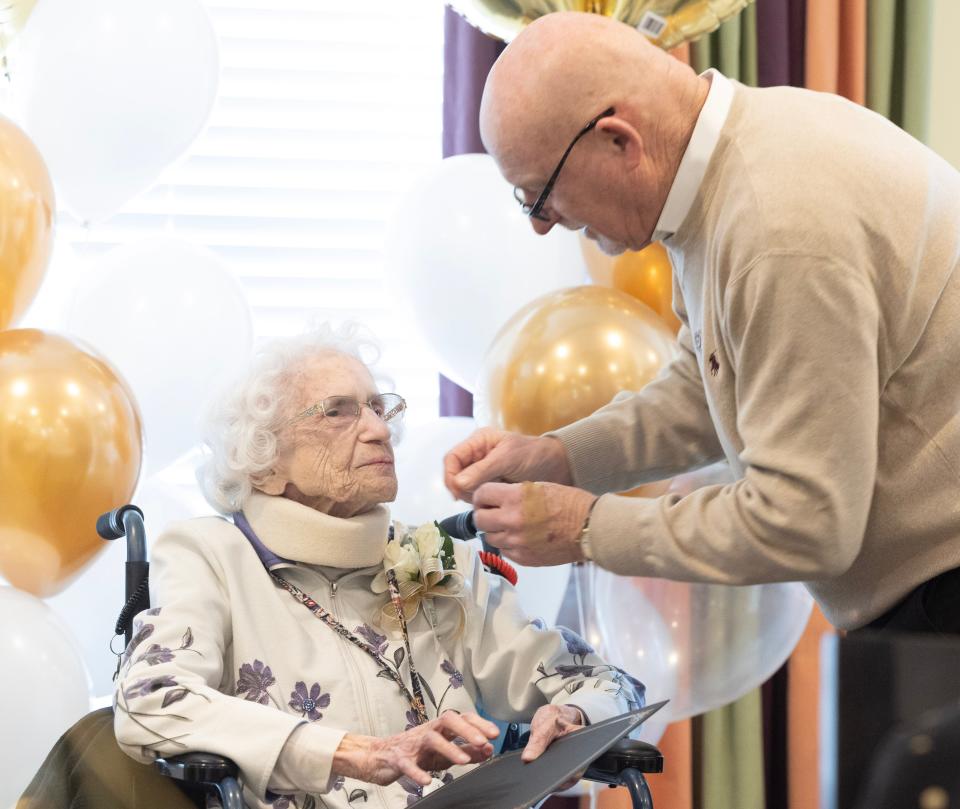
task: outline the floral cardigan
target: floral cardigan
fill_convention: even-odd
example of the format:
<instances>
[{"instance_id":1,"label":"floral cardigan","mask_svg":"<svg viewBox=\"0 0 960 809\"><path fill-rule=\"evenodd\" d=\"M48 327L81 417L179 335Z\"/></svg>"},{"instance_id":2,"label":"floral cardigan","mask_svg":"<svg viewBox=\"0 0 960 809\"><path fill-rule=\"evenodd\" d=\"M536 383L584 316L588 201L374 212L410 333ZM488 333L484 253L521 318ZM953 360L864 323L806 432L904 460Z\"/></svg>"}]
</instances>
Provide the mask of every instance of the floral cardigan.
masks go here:
<instances>
[{"instance_id":1,"label":"floral cardigan","mask_svg":"<svg viewBox=\"0 0 960 809\"><path fill-rule=\"evenodd\" d=\"M332 757L345 732L387 737L411 727L417 718L395 683L382 675L369 655L338 635L274 583L265 565L305 591L393 666L410 687L402 637L375 624L387 596L370 587L381 566L348 570L332 581L329 568L279 558L248 540L234 524L219 518L201 518L174 525L155 542L152 564L156 606L137 616L134 636L125 653L114 696L116 737L123 750L140 761L196 750L226 755L238 764L248 807L407 807L424 793L406 776L386 788L331 774ZM460 608L449 598L434 599L433 625L422 610L408 623L412 654L423 683L429 719L447 710L478 711L504 721L528 721L538 707L550 703L575 705L594 723L639 706L644 687L599 658L585 641L566 628L551 629L523 613L512 585L484 570L473 547L456 542L456 564L466 579L461 598L467 618L459 636ZM443 777L447 781L470 768L454 766ZM268 525L253 525L261 538Z\"/></svg>"}]
</instances>

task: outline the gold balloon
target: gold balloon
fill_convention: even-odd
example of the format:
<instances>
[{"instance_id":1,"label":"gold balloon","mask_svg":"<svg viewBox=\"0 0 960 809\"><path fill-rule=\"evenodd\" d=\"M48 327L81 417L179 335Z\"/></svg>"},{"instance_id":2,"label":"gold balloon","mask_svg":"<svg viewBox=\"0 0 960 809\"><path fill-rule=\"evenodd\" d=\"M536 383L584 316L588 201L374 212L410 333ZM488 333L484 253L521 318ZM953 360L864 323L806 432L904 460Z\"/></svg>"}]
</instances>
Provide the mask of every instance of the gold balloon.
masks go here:
<instances>
[{"instance_id":1,"label":"gold balloon","mask_svg":"<svg viewBox=\"0 0 960 809\"><path fill-rule=\"evenodd\" d=\"M0 116L0 329L9 327L29 305L41 284L51 252L54 227L54 196L52 184L42 157L26 134L9 120Z\"/></svg>"},{"instance_id":2,"label":"gold balloon","mask_svg":"<svg viewBox=\"0 0 960 809\"><path fill-rule=\"evenodd\" d=\"M602 252L595 242L580 235L581 249L591 280L596 284L621 290L643 302L661 317L675 335L679 330L680 322L672 309L672 266L666 250L661 243L655 242L640 251L629 251L617 256L609 256Z\"/></svg>"},{"instance_id":3,"label":"gold balloon","mask_svg":"<svg viewBox=\"0 0 960 809\"><path fill-rule=\"evenodd\" d=\"M594 240L588 238L581 232L579 238L581 250L589 275L593 283L602 286L609 287L613 286L613 277L614 265L617 257L608 255L602 251Z\"/></svg>"},{"instance_id":4,"label":"gold balloon","mask_svg":"<svg viewBox=\"0 0 960 809\"><path fill-rule=\"evenodd\" d=\"M676 352L674 336L649 308L618 290L587 286L557 291L537 299L515 314L496 335L485 360L479 399L488 412L489 421L500 428L535 435L569 424L608 403L620 390L640 390Z\"/></svg>"},{"instance_id":5,"label":"gold balloon","mask_svg":"<svg viewBox=\"0 0 960 809\"><path fill-rule=\"evenodd\" d=\"M128 501L134 492L142 457L141 419L132 395L124 382L108 364L65 337L33 329L0 331L0 574L14 586L43 598L61 591L106 544L95 531L96 516Z\"/></svg>"},{"instance_id":6,"label":"gold balloon","mask_svg":"<svg viewBox=\"0 0 960 809\"><path fill-rule=\"evenodd\" d=\"M625 253L615 258L612 275L612 286L636 298L648 306L660 316L675 335L679 331L680 323L672 308L672 266L666 250L660 243L656 242L639 251Z\"/></svg>"},{"instance_id":7,"label":"gold balloon","mask_svg":"<svg viewBox=\"0 0 960 809\"><path fill-rule=\"evenodd\" d=\"M13 39L19 34L33 10L36 0L4 0L0 9L0 54L5 60L6 50Z\"/></svg>"},{"instance_id":8,"label":"gold balloon","mask_svg":"<svg viewBox=\"0 0 960 809\"><path fill-rule=\"evenodd\" d=\"M722 22L742 10L752 0L451 0L451 5L470 22L485 33L508 42L533 19L557 11L575 11L595 13L610 17L638 28L649 36L654 43L665 49L670 49L715 30Z\"/></svg>"}]
</instances>

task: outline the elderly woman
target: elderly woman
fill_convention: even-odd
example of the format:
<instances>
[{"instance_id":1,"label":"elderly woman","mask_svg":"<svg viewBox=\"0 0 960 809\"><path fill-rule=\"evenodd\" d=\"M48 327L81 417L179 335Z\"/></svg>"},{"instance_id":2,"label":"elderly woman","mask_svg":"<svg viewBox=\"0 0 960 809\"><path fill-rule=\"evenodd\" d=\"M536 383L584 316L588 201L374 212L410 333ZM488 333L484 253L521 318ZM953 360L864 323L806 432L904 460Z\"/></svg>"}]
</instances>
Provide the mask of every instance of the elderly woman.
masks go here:
<instances>
[{"instance_id":1,"label":"elderly woman","mask_svg":"<svg viewBox=\"0 0 960 809\"><path fill-rule=\"evenodd\" d=\"M361 356L364 345L355 328L335 332L328 328L272 343L261 352L248 375L214 410L208 442L213 453L199 475L207 498L224 515L174 524L153 544L154 607L139 616L115 690L115 732L122 749L140 761L199 749L228 756L239 765L248 806L407 807L430 785L437 786L491 755L498 728L477 714L478 705L498 720L533 721L526 758L535 758L556 738L584 723L609 718L637 705L643 687L597 657L586 643L566 629L552 630L523 614L511 585L485 571L473 547L448 540L429 524L414 531L391 523L385 504L397 494L392 438L406 406L400 395L380 392Z\"/></svg>"}]
</instances>

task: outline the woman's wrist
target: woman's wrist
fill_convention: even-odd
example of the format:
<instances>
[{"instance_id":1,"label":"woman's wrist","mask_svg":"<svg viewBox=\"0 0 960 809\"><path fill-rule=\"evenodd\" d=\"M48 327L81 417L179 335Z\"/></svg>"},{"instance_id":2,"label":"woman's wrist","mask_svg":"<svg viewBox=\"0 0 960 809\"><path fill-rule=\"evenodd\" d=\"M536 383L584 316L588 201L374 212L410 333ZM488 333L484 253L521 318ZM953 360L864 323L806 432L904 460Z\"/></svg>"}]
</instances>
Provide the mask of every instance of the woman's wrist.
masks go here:
<instances>
[{"instance_id":1,"label":"woman's wrist","mask_svg":"<svg viewBox=\"0 0 960 809\"><path fill-rule=\"evenodd\" d=\"M357 734L347 733L342 739L334 754L331 770L333 775L342 775L346 777L357 778L362 780L365 774L368 755L370 750L373 737Z\"/></svg>"}]
</instances>

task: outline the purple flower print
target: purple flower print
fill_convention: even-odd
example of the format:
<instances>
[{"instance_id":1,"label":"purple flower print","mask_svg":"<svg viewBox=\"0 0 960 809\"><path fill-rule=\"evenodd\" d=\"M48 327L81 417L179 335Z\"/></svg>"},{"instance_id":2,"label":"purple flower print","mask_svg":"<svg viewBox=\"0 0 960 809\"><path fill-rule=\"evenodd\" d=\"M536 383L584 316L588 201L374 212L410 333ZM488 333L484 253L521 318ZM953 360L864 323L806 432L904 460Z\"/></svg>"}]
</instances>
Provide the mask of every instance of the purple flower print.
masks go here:
<instances>
[{"instance_id":1,"label":"purple flower print","mask_svg":"<svg viewBox=\"0 0 960 809\"><path fill-rule=\"evenodd\" d=\"M313 684L308 692L304 681L300 681L295 684L295 689L290 695L289 706L311 721L316 721L323 717L318 709L328 707L331 700L329 693L321 693L321 686L317 683Z\"/></svg>"},{"instance_id":2,"label":"purple flower print","mask_svg":"<svg viewBox=\"0 0 960 809\"><path fill-rule=\"evenodd\" d=\"M171 675L164 675L156 677L139 679L124 690L123 694L125 698L129 699L135 697L145 696L163 688L174 687L178 685Z\"/></svg>"},{"instance_id":3,"label":"purple flower print","mask_svg":"<svg viewBox=\"0 0 960 809\"><path fill-rule=\"evenodd\" d=\"M411 806L420 800L423 796L423 787L408 776L404 775L399 778L396 783L402 787L407 794L407 807Z\"/></svg>"},{"instance_id":4,"label":"purple flower print","mask_svg":"<svg viewBox=\"0 0 960 809\"><path fill-rule=\"evenodd\" d=\"M530 620L530 624L539 630L546 630L546 624L544 620L540 617L536 617Z\"/></svg>"},{"instance_id":5,"label":"purple flower print","mask_svg":"<svg viewBox=\"0 0 960 809\"><path fill-rule=\"evenodd\" d=\"M144 624L139 621L135 621L133 628L133 635L130 642L123 653L123 663L128 660L137 646L149 637L154 631L154 624Z\"/></svg>"},{"instance_id":6,"label":"purple flower print","mask_svg":"<svg viewBox=\"0 0 960 809\"><path fill-rule=\"evenodd\" d=\"M449 676L449 680L450 686L456 689L463 687L463 675L454 666L451 661L445 659L442 663L440 667L443 672Z\"/></svg>"},{"instance_id":7,"label":"purple flower print","mask_svg":"<svg viewBox=\"0 0 960 809\"><path fill-rule=\"evenodd\" d=\"M236 695L243 695L246 700L257 702L264 705L269 704L269 696L266 689L273 685L276 681L269 666L258 660L254 660L253 664L245 663L240 666L236 691Z\"/></svg>"},{"instance_id":8,"label":"purple flower print","mask_svg":"<svg viewBox=\"0 0 960 809\"><path fill-rule=\"evenodd\" d=\"M168 648L159 646L158 644L151 644L142 655L137 658L136 663L145 662L152 666L172 661L174 658L173 652Z\"/></svg>"},{"instance_id":9,"label":"purple flower print","mask_svg":"<svg viewBox=\"0 0 960 809\"><path fill-rule=\"evenodd\" d=\"M418 726L420 722L419 716L415 710L411 709L406 711L405 717L407 721L407 723L404 729L406 731Z\"/></svg>"},{"instance_id":10,"label":"purple flower print","mask_svg":"<svg viewBox=\"0 0 960 809\"><path fill-rule=\"evenodd\" d=\"M381 655L385 655L388 645L386 636L379 633L366 623L355 628L355 633L365 640L373 651Z\"/></svg>"},{"instance_id":11,"label":"purple flower print","mask_svg":"<svg viewBox=\"0 0 960 809\"><path fill-rule=\"evenodd\" d=\"M576 657L578 656L583 657L594 652L594 649L581 637L576 633L565 627L560 626L556 628L561 634L567 646L568 653Z\"/></svg>"}]
</instances>

